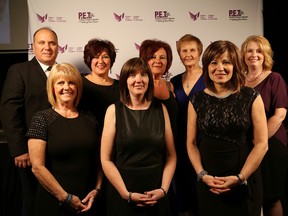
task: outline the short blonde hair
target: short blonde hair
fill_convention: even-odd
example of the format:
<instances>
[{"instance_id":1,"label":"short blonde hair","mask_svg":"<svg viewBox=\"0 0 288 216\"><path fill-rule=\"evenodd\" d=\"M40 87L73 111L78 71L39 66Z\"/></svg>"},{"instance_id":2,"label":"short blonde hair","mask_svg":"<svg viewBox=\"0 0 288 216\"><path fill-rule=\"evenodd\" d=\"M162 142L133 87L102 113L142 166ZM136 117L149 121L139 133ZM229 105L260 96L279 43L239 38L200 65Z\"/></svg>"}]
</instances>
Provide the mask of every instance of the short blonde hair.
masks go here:
<instances>
[{"instance_id":1,"label":"short blonde hair","mask_svg":"<svg viewBox=\"0 0 288 216\"><path fill-rule=\"evenodd\" d=\"M72 81L76 84L77 88L77 95L74 101L74 106L77 107L80 101L82 94L82 86L83 86L82 82L82 78L80 73L77 69L77 68L72 65L68 63L63 63L59 64L54 64L49 74L46 85L46 89L49 101L53 108L56 104L56 97L54 91L54 85L56 81L60 78L64 78Z\"/></svg>"}]
</instances>

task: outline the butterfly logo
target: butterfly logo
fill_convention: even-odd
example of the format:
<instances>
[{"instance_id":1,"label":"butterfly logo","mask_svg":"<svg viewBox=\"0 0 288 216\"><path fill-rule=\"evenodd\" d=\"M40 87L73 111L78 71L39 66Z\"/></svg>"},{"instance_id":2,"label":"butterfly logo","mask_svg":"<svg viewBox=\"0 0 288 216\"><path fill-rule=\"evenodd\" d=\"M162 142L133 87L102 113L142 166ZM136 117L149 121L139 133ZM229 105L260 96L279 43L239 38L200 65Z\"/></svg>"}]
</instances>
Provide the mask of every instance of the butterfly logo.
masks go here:
<instances>
[{"instance_id":1,"label":"butterfly logo","mask_svg":"<svg viewBox=\"0 0 288 216\"><path fill-rule=\"evenodd\" d=\"M119 22L123 20L122 19L124 18L124 13L120 14L122 15L117 15L116 13L112 13L114 14L114 18Z\"/></svg>"},{"instance_id":2,"label":"butterfly logo","mask_svg":"<svg viewBox=\"0 0 288 216\"><path fill-rule=\"evenodd\" d=\"M45 16L40 16L38 13L37 16L38 20L42 23L45 22L46 18L47 20L48 14L44 15Z\"/></svg>"},{"instance_id":3,"label":"butterfly logo","mask_svg":"<svg viewBox=\"0 0 288 216\"><path fill-rule=\"evenodd\" d=\"M64 53L67 49L68 45L66 44L64 47L58 46L58 50L60 53Z\"/></svg>"},{"instance_id":4,"label":"butterfly logo","mask_svg":"<svg viewBox=\"0 0 288 216\"><path fill-rule=\"evenodd\" d=\"M190 12L189 11L190 18L194 21L198 19L200 15L200 12L199 12L195 14L194 14Z\"/></svg>"}]
</instances>

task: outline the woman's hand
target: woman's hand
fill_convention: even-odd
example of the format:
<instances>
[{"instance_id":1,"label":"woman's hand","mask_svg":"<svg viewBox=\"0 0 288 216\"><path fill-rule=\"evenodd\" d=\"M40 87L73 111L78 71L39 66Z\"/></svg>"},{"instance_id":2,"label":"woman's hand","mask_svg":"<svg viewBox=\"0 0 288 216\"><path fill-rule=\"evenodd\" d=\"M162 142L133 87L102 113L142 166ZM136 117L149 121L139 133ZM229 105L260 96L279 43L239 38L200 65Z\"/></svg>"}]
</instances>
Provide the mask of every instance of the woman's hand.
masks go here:
<instances>
[{"instance_id":1,"label":"woman's hand","mask_svg":"<svg viewBox=\"0 0 288 216\"><path fill-rule=\"evenodd\" d=\"M231 190L231 188L239 185L239 181L237 177L237 176L232 175L230 176L220 177L214 176L216 177L209 175L205 175L204 177L203 175L202 181L207 184L210 188L210 191L213 193L217 194L221 194Z\"/></svg>"},{"instance_id":2,"label":"woman's hand","mask_svg":"<svg viewBox=\"0 0 288 216\"><path fill-rule=\"evenodd\" d=\"M162 191L158 191L158 195L157 195L151 191L150 192L146 192L143 194L135 192L132 193L131 196L130 200L138 206L141 207L148 206L152 206L156 204L158 199L162 198L160 196L160 192Z\"/></svg>"},{"instance_id":3,"label":"woman's hand","mask_svg":"<svg viewBox=\"0 0 288 216\"><path fill-rule=\"evenodd\" d=\"M94 189L95 190L90 191L88 194L81 202L85 207L80 210L80 212L85 212L91 209L93 203L96 196L98 192Z\"/></svg>"}]
</instances>

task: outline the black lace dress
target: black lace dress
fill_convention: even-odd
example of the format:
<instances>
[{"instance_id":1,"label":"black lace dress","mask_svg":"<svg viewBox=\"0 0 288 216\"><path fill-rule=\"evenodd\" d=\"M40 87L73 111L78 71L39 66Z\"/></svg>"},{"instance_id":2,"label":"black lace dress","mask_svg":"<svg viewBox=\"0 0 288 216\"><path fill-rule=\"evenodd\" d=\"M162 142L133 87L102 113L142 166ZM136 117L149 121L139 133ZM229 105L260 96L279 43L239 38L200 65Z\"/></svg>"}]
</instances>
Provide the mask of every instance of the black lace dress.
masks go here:
<instances>
[{"instance_id":1,"label":"black lace dress","mask_svg":"<svg viewBox=\"0 0 288 216\"><path fill-rule=\"evenodd\" d=\"M210 174L214 176L220 176L237 175L240 171L251 149L252 144L251 131L251 116L250 118L252 104L259 93L248 87L242 87L240 92L232 94L225 98L220 99L207 94L203 91L196 93L190 100L197 114L197 126L203 137L199 145L199 149L203 167ZM260 209L260 203L256 204L254 202L256 198L261 200L260 177L257 170L249 179L248 186L244 185L235 187L230 191L224 194L216 195L209 191L209 187L204 183L200 181L197 185L197 192L199 204L200 216L221 215L238 216L256 215L255 211Z\"/></svg>"}]
</instances>

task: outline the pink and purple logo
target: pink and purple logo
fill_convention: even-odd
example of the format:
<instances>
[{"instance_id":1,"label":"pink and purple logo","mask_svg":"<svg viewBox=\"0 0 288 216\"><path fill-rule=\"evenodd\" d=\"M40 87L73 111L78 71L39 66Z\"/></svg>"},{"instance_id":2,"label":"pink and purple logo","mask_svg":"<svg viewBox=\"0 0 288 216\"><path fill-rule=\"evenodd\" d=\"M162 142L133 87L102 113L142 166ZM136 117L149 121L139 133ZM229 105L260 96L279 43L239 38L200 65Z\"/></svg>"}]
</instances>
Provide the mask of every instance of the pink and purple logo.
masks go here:
<instances>
[{"instance_id":1,"label":"pink and purple logo","mask_svg":"<svg viewBox=\"0 0 288 216\"><path fill-rule=\"evenodd\" d=\"M115 20L119 22L123 20L124 16L125 16L123 12L121 15L119 15L115 13L113 13L114 15Z\"/></svg>"},{"instance_id":2,"label":"pink and purple logo","mask_svg":"<svg viewBox=\"0 0 288 216\"><path fill-rule=\"evenodd\" d=\"M46 14L43 16L40 15L36 13L38 21L42 23L43 23L47 20L48 14Z\"/></svg>"},{"instance_id":3,"label":"pink and purple logo","mask_svg":"<svg viewBox=\"0 0 288 216\"><path fill-rule=\"evenodd\" d=\"M195 14L194 14L190 12L189 11L190 18L194 21L196 21L200 16L200 12L199 12Z\"/></svg>"}]
</instances>

